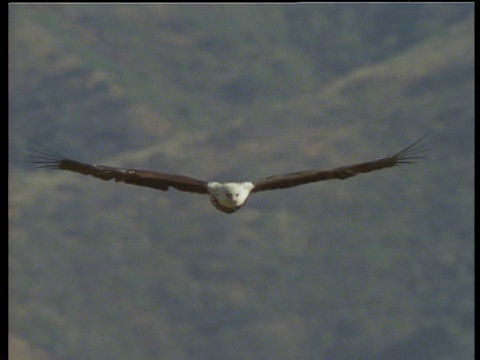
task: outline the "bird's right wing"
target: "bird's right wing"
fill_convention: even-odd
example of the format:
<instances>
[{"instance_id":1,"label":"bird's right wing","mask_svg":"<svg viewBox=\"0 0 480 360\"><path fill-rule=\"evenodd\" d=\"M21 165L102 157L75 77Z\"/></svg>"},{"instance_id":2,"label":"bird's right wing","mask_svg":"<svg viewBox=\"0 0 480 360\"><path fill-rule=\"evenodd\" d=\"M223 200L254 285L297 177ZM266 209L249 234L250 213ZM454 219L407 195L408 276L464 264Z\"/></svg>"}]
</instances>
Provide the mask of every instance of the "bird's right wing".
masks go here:
<instances>
[{"instance_id":1,"label":"bird's right wing","mask_svg":"<svg viewBox=\"0 0 480 360\"><path fill-rule=\"evenodd\" d=\"M208 194L208 182L180 175L160 173L152 171L130 169L100 165L82 163L74 160L68 159L59 154L45 150L32 150L31 161L40 167L72 171L84 175L89 175L96 178L104 180L114 180L118 182L152 188L164 191L171 187L181 191L204 194Z\"/></svg>"}]
</instances>

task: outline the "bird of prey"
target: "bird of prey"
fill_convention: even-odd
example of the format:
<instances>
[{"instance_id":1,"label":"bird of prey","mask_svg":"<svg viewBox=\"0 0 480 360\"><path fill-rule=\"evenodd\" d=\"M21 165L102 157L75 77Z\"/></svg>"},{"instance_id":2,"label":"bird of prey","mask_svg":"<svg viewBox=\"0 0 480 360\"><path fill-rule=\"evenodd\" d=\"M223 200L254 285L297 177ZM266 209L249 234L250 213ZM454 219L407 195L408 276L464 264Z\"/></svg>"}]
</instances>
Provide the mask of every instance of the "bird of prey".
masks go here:
<instances>
[{"instance_id":1,"label":"bird of prey","mask_svg":"<svg viewBox=\"0 0 480 360\"><path fill-rule=\"evenodd\" d=\"M376 160L324 170L310 170L278 175L274 175L259 179L253 182L248 181L242 182L227 182L205 181L181 175L142 170L131 169L84 163L69 159L49 150L33 150L34 153L30 156L32 162L43 168L66 170L108 181L109 180L166 191L171 187L181 191L209 195L210 201L218 210L230 214L235 212L243 206L251 194L263 191L289 188L319 181L337 179L346 179L362 173L366 173L405 164L414 163L416 159L424 158L423 154L426 149L426 144L420 144L427 134L414 143L393 155Z\"/></svg>"}]
</instances>

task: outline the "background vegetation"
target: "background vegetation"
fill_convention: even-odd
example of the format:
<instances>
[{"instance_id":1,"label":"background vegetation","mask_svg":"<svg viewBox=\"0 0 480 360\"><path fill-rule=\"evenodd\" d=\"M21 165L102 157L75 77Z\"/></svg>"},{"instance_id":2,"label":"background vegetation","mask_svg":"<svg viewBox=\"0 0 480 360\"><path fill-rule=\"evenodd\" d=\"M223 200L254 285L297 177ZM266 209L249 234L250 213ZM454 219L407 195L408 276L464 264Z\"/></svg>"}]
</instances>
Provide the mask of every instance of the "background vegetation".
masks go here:
<instances>
[{"instance_id":1,"label":"background vegetation","mask_svg":"<svg viewBox=\"0 0 480 360\"><path fill-rule=\"evenodd\" d=\"M435 4L198 5L16 4L9 6L9 149L9 335L10 359L473 359L473 4ZM250 180L280 172L332 167L377 158L397 151L434 129L430 154L420 164L362 176L343 182L329 182L255 195L243 209L232 215L224 215L209 205L208 198L171 191L165 193L100 181L69 173L36 170L27 160L28 148L41 145L82 161L179 173L214 180Z\"/></svg>"}]
</instances>

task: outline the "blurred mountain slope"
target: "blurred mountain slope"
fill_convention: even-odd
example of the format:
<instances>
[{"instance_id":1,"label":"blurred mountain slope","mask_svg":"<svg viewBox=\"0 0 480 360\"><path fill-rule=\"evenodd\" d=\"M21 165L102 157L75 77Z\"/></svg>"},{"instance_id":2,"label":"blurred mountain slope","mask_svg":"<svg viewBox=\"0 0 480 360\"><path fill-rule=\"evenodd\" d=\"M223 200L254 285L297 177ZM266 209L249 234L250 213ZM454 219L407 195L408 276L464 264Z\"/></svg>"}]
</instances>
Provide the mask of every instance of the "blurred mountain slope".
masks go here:
<instances>
[{"instance_id":1,"label":"blurred mountain slope","mask_svg":"<svg viewBox=\"0 0 480 360\"><path fill-rule=\"evenodd\" d=\"M471 4L324 5L71 5L16 4L10 7L9 64L10 102L9 137L10 333L25 359L29 351L54 358L197 358L336 358L393 358L397 354L414 359L444 359L473 358L473 15ZM178 173L214 180L251 180L276 173L330 167L382 157L408 145L432 129L429 157L416 165L391 169L340 182L329 182L252 196L244 209L228 217L210 206L206 197L170 191L166 193L91 179L77 174L36 170L26 159L29 147L44 146L81 161Z\"/></svg>"}]
</instances>

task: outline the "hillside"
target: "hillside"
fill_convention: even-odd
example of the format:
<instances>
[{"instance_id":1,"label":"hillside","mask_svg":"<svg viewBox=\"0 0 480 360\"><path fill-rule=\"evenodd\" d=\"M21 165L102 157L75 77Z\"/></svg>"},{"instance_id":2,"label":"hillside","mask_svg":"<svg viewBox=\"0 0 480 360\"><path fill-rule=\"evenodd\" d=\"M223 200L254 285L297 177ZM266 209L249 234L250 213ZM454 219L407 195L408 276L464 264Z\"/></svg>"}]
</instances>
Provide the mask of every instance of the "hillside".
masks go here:
<instances>
[{"instance_id":1,"label":"hillside","mask_svg":"<svg viewBox=\"0 0 480 360\"><path fill-rule=\"evenodd\" d=\"M473 359L473 4L173 5L63 5L19 4L9 6L9 309L10 359ZM277 173L336 166L383 157L414 142L430 130L428 157L418 163L352 178L257 194L237 214L225 215L211 206L206 196L167 192L105 182L71 173L39 170L27 162L29 147L43 146L82 161L178 173L210 180L250 180Z\"/></svg>"}]
</instances>

